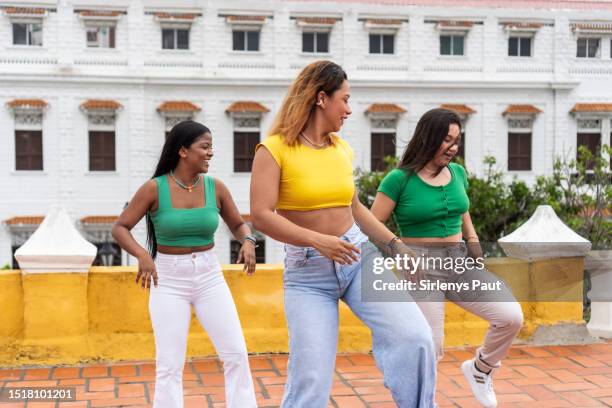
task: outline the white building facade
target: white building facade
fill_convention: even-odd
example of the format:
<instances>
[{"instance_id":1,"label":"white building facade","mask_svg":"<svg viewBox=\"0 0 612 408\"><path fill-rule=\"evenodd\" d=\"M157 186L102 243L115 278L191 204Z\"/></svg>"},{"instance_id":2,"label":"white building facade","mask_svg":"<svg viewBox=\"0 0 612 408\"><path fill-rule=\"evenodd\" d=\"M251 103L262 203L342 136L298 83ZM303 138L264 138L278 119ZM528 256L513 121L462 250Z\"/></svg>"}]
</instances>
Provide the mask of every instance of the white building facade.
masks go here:
<instances>
[{"instance_id":1,"label":"white building facade","mask_svg":"<svg viewBox=\"0 0 612 408\"><path fill-rule=\"evenodd\" d=\"M350 79L352 114L341 132L355 150L355 166L367 169L379 166L384 155L401 154L421 114L434 107L446 106L458 111L464 119L466 168L481 174L485 155L495 156L499 167L531 183L537 175L550 173L555 156L575 156L579 144L594 149L610 142L612 115L612 3L589 1L484 2L477 8L469 1L427 6L425 1L396 0L392 3L359 1L197 1L42 0L33 2L0 1L0 183L4 196L0 203L0 266L12 263L12 252L29 236L52 203L62 203L88 239L112 252L117 250L110 240L110 226L137 188L151 176L166 135L172 124L190 117L212 129L215 151L210 173L227 183L241 212L248 218L250 170L254 145L266 135L290 82L305 65L319 59L330 59L342 65ZM283 251L280 244L264 237L259 260L273 263L282 261ZM222 263L230 262L231 242L229 231L222 225L216 236L217 253ZM115 263L136 263L124 254L117 254ZM144 243L144 221L133 232Z\"/></svg>"}]
</instances>

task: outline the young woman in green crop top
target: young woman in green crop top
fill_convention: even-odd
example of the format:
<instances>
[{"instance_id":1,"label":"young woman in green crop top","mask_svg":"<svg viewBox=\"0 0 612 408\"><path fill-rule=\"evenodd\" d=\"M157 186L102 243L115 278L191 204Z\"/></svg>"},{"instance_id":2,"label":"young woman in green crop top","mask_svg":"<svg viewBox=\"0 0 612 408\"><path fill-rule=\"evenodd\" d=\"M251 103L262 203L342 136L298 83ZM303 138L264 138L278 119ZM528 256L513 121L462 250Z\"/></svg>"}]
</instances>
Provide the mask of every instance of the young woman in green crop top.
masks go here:
<instances>
[{"instance_id":1,"label":"young woman in green crop top","mask_svg":"<svg viewBox=\"0 0 612 408\"><path fill-rule=\"evenodd\" d=\"M149 309L155 337L156 355L156 376L153 408L183 408L182 378L192 305L200 322L210 337L223 364L225 376L226 404L228 408L256 408L255 394L249 367L247 351L237 311L217 258L213 251L215 234L221 216L235 237L243 243L238 258L249 275L255 272L254 239L249 228L242 218L227 187L219 180L208 175L209 163L213 156L211 131L201 124L191 121L183 121L174 126L163 148L154 176L138 190L113 227L112 234L121 247L137 258L139 267L136 282L150 290ZM130 230L146 215L149 253L133 237Z\"/></svg>"},{"instance_id":2,"label":"young woman in green crop top","mask_svg":"<svg viewBox=\"0 0 612 408\"><path fill-rule=\"evenodd\" d=\"M476 232L469 214L468 183L466 171L462 166L451 161L457 153L461 135L461 120L455 112L444 109L434 109L425 113L421 118L397 168L391 171L382 181L371 210L380 221L386 222L392 213L399 227L402 241L425 256L440 261L452 260L445 265L456 265L450 268L435 266L426 268L420 282L446 285L452 289L444 290L444 285L429 287L415 296L432 329L438 359L442 359L443 349L445 298L488 321L490 325L483 346L477 350L475 358L465 361L461 367L477 400L485 407L494 407L497 403L492 383L492 373L506 355L515 337L522 325L523 317L521 308L503 282L485 269L482 260L482 252ZM474 282L490 283L495 289L488 292L478 289L472 290ZM468 290L454 290L453 285L458 283L470 285ZM469 256L473 258L472 267L464 267Z\"/></svg>"}]
</instances>

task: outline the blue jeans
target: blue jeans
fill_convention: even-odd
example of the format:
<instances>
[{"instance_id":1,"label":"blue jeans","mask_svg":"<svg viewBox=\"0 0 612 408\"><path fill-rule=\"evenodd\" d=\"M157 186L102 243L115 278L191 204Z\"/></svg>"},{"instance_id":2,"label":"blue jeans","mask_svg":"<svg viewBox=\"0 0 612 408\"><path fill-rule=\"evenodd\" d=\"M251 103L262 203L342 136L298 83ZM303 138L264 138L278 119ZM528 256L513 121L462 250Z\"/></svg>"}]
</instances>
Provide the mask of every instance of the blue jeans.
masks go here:
<instances>
[{"instance_id":1,"label":"blue jeans","mask_svg":"<svg viewBox=\"0 0 612 408\"><path fill-rule=\"evenodd\" d=\"M322 256L315 248L286 245L284 282L285 294L285 309L290 339L290 352L288 364L288 375L282 404L282 408L327 408L332 384L338 337L338 302L341 298L349 307L372 331L373 353L377 366L383 373L385 386L389 388L398 407L402 408L423 407L434 407L436 373L435 369L436 359L430 327L415 302L362 302L361 297L361 259L381 255L355 224L341 238L361 248L360 261L349 265L340 265Z\"/></svg>"}]
</instances>

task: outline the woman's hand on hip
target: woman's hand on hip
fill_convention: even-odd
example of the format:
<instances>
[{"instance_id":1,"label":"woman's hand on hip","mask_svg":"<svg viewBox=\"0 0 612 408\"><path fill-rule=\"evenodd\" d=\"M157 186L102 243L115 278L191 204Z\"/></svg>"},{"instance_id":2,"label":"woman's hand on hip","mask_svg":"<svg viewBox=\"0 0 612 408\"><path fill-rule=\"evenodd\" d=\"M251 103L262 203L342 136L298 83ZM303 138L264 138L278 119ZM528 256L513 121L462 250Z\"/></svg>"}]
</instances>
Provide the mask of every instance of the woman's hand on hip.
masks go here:
<instances>
[{"instance_id":1,"label":"woman's hand on hip","mask_svg":"<svg viewBox=\"0 0 612 408\"><path fill-rule=\"evenodd\" d=\"M359 260L358 254L361 252L357 247L350 243L345 241L338 237L331 235L320 234L313 246L316 249L324 256L340 264L351 264Z\"/></svg>"},{"instance_id":2,"label":"woman's hand on hip","mask_svg":"<svg viewBox=\"0 0 612 408\"><path fill-rule=\"evenodd\" d=\"M424 259L418 260L420 256L410 247L401 241L397 240L393 244L391 248L391 257L396 258L398 255L401 260L396 268L402 278L406 280L414 282L417 284L424 279L426 274L425 265L423 265Z\"/></svg>"},{"instance_id":3,"label":"woman's hand on hip","mask_svg":"<svg viewBox=\"0 0 612 408\"><path fill-rule=\"evenodd\" d=\"M483 258L483 251L480 243L478 239L470 239L466 244L468 256L475 259L478 258Z\"/></svg>"},{"instance_id":4,"label":"woman's hand on hip","mask_svg":"<svg viewBox=\"0 0 612 408\"><path fill-rule=\"evenodd\" d=\"M244 263L243 271L247 272L247 275L252 275L255 273L256 265L255 244L249 240L245 240L240 249L237 260L237 263Z\"/></svg>"},{"instance_id":5,"label":"woman's hand on hip","mask_svg":"<svg viewBox=\"0 0 612 408\"><path fill-rule=\"evenodd\" d=\"M155 287L157 287L158 281L157 273L155 264L151 256L148 253L138 258L138 271L136 279L136 285L141 280L142 289L151 287L151 280L152 278Z\"/></svg>"}]
</instances>

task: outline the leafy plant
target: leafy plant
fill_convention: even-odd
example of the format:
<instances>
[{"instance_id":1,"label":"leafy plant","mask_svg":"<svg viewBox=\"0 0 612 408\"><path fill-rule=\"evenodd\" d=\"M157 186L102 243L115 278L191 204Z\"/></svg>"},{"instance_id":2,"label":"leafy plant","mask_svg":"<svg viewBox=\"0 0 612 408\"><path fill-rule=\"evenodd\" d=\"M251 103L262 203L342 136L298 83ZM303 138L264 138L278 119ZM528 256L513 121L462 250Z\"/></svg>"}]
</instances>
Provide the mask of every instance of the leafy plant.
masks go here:
<instances>
[{"instance_id":1,"label":"leafy plant","mask_svg":"<svg viewBox=\"0 0 612 408\"><path fill-rule=\"evenodd\" d=\"M383 178L392 170L396 167L399 161L400 160L396 157L389 156L384 158L384 160L386 167L384 171L368 171L357 168L355 172L355 177L359 200L368 208L371 208L377 193L377 190ZM390 217L386 224L386 225L394 234L399 235L399 230L394 218L395 217Z\"/></svg>"},{"instance_id":2,"label":"leafy plant","mask_svg":"<svg viewBox=\"0 0 612 408\"><path fill-rule=\"evenodd\" d=\"M470 200L470 213L475 228L481 242L495 243L499 238L510 233L529 218L533 201L532 193L526 183L515 178L508 182L505 178L505 174L496 167L496 161L494 157L488 156L484 160L485 168L484 177L480 178L472 174L468 174L468 196Z\"/></svg>"},{"instance_id":3,"label":"leafy plant","mask_svg":"<svg viewBox=\"0 0 612 408\"><path fill-rule=\"evenodd\" d=\"M604 145L597 155L593 155L586 147L581 146L578 151L578 159L556 158L553 169L553 174L549 177L538 177L533 190L535 199L550 205L554 208L559 217L573 230L591 242L594 249L610 248L612 244L612 220L610 216L612 209L612 193L610 157L612 156L612 148Z\"/></svg>"}]
</instances>

